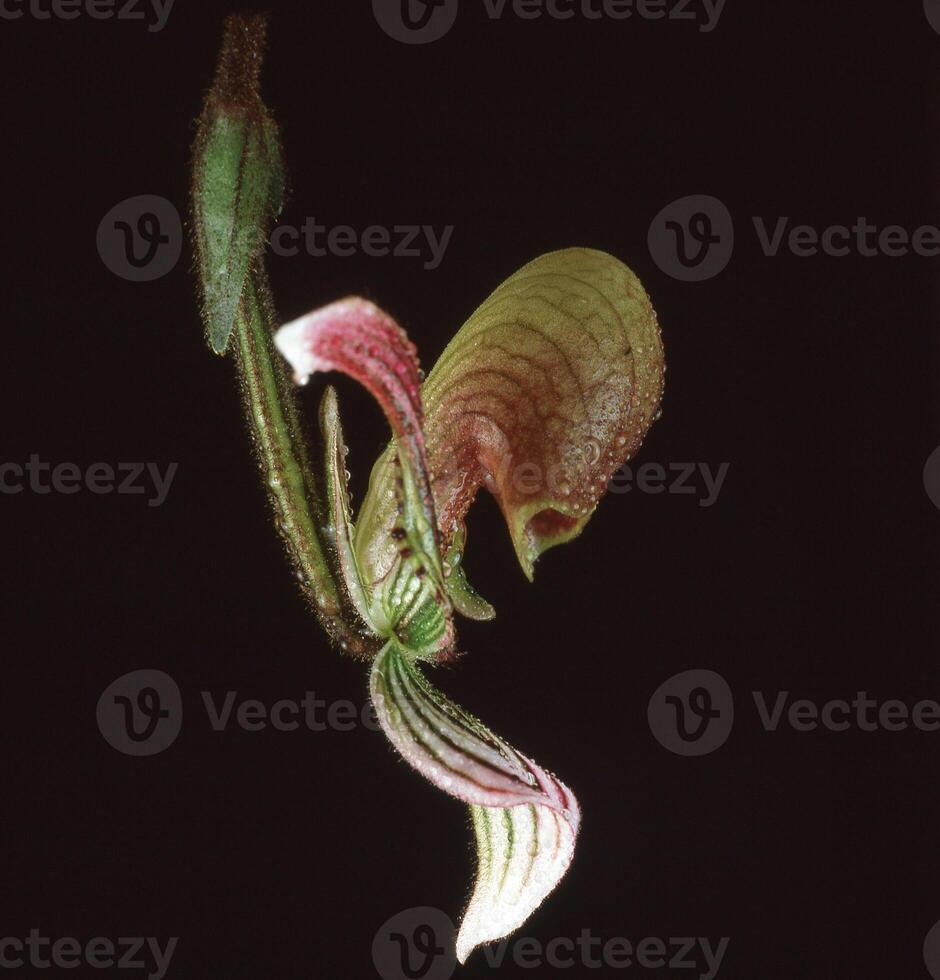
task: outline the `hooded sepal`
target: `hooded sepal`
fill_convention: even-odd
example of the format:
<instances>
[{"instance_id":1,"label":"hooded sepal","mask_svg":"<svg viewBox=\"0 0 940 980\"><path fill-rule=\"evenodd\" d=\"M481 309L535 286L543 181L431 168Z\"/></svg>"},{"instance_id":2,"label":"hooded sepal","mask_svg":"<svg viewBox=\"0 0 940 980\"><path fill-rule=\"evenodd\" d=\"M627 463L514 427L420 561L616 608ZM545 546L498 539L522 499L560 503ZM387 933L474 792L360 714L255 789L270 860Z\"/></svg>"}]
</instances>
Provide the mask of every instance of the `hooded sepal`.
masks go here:
<instances>
[{"instance_id":1,"label":"hooded sepal","mask_svg":"<svg viewBox=\"0 0 940 980\"><path fill-rule=\"evenodd\" d=\"M447 347L424 384L427 449L435 501L447 548L481 485L493 492L504 514L520 564L531 579L536 558L546 550L581 533L616 468L636 452L656 415L662 394L664 367L662 344L654 310L638 278L615 257L590 249L570 249L539 256L504 282L477 309ZM377 525L381 523L381 507L367 497L363 509ZM383 493L382 482L373 480L369 495Z\"/></svg>"}]
</instances>

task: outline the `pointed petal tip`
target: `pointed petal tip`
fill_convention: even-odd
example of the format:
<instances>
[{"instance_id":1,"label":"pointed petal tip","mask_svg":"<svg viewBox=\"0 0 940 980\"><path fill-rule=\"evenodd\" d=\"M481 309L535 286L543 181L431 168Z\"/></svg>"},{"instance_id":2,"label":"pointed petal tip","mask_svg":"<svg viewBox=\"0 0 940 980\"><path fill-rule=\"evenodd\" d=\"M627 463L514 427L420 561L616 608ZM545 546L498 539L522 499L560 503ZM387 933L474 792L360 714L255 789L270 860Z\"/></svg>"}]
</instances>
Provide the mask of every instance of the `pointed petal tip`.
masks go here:
<instances>
[{"instance_id":1,"label":"pointed petal tip","mask_svg":"<svg viewBox=\"0 0 940 980\"><path fill-rule=\"evenodd\" d=\"M478 877L457 937L456 955L462 965L476 947L497 941L517 930L554 890L566 873L572 861L580 822L580 810L570 790L553 777L542 771L553 794L562 791L567 805L562 811L551 805L519 806L504 810L482 807L472 807L480 860Z\"/></svg>"},{"instance_id":2,"label":"pointed petal tip","mask_svg":"<svg viewBox=\"0 0 940 980\"><path fill-rule=\"evenodd\" d=\"M573 510L560 501L545 500L523 506L514 513L504 510L515 552L520 565L529 582L534 581L536 562L546 551L572 540L581 534L597 506Z\"/></svg>"},{"instance_id":3,"label":"pointed petal tip","mask_svg":"<svg viewBox=\"0 0 940 980\"><path fill-rule=\"evenodd\" d=\"M304 384L312 374L333 369L334 365L327 359L316 355L315 349L321 333L329 327L339 324L347 330L354 321L375 320L386 315L370 301L354 296L350 296L314 310L281 326L274 335L275 346L291 367L299 384Z\"/></svg>"},{"instance_id":4,"label":"pointed petal tip","mask_svg":"<svg viewBox=\"0 0 940 980\"><path fill-rule=\"evenodd\" d=\"M274 336L275 347L293 369L295 377L299 383L315 371L314 359L304 342L307 323L309 316L305 316L284 325L278 329Z\"/></svg>"}]
</instances>

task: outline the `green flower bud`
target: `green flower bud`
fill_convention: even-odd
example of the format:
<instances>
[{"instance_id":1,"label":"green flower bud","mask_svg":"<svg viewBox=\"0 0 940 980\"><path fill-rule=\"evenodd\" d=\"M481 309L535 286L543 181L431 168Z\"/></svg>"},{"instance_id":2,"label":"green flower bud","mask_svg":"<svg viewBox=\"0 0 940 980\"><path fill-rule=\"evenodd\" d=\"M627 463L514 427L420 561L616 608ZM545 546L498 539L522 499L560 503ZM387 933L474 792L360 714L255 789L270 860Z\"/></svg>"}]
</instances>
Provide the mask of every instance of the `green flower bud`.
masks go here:
<instances>
[{"instance_id":1,"label":"green flower bud","mask_svg":"<svg viewBox=\"0 0 940 980\"><path fill-rule=\"evenodd\" d=\"M202 293L202 312L211 348L221 355L227 348L251 270L262 254L272 223L282 209L284 180L278 129L259 96L259 78L266 24L264 16L240 17L228 17L218 67L199 120L194 154L192 199L193 227Z\"/></svg>"}]
</instances>

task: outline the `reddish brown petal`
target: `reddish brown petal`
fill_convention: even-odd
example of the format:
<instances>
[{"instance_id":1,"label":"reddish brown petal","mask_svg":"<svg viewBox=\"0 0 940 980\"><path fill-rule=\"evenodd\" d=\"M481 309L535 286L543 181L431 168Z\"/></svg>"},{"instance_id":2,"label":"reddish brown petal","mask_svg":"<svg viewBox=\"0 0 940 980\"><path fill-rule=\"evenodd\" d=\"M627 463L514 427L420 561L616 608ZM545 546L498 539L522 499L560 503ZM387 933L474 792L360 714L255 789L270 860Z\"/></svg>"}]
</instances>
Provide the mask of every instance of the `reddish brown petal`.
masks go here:
<instances>
[{"instance_id":1,"label":"reddish brown petal","mask_svg":"<svg viewBox=\"0 0 940 980\"><path fill-rule=\"evenodd\" d=\"M650 300L636 276L616 258L590 249L571 249L540 256L498 287L476 311L450 343L424 385L425 428L433 491L446 547L481 486L486 486L500 502L523 570L531 577L534 562L544 550L575 537L583 529L615 470L638 449L657 412L663 389L664 362L660 333ZM386 520L379 497L386 479L380 459L363 511L371 528ZM382 556L369 555L373 567L381 568Z\"/></svg>"}]
</instances>

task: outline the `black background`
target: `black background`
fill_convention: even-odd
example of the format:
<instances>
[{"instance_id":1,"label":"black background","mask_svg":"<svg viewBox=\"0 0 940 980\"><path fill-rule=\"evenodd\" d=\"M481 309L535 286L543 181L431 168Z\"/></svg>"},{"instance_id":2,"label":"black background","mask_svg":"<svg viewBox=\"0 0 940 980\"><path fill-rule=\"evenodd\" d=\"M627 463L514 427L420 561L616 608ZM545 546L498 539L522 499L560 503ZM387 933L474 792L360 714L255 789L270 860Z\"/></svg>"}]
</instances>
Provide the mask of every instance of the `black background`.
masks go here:
<instances>
[{"instance_id":1,"label":"black background","mask_svg":"<svg viewBox=\"0 0 940 980\"><path fill-rule=\"evenodd\" d=\"M284 319L353 291L378 301L402 320L429 367L455 329L500 280L537 254L576 243L611 251L638 272L660 315L669 366L663 416L644 443L640 461L730 463L730 472L715 507L678 494L608 496L580 540L543 558L534 585L525 584L493 500L481 498L471 515L470 577L499 611L493 624L461 623L462 659L437 682L573 787L585 812L574 868L520 936L730 936L720 978L921 978L923 937L940 915L939 734L764 731L749 692L814 697L938 698L936 573L940 516L924 491L921 469L938 442L937 258L764 257L750 216L810 223L936 224L937 36L916 0L875 4L731 0L712 34L685 22L489 21L480 4L465 2L453 31L435 44L410 48L384 35L364 0L275 12L263 90L282 127L293 190L284 220L355 226L419 223L456 228L439 270L406 258L272 258L269 268ZM98 222L114 204L135 194L162 194L184 210L192 126L213 67L225 5L179 0L160 34L136 22L3 20L3 460L179 462L167 503L148 509L145 496L23 495L0 497L4 533L3 818L0 930L4 936L180 936L169 977L371 977L373 933L396 911L427 904L459 916L475 863L463 809L398 762L381 734L211 731L198 692L254 698L365 699L364 667L333 652L301 599L272 528L241 416L232 365L206 349L187 252L173 273L152 284L127 283L104 267L94 244ZM672 673L702 666L721 672L737 695L738 719L728 744L702 759L678 758L654 741L645 718L650 694ZM144 666L168 671L183 689L186 715L179 741L152 759L123 757L103 740L94 721L97 697L116 676ZM651 218L673 199L698 192L718 196L736 217L738 240L729 269L705 284L679 284L654 265L645 242ZM366 395L339 381L357 501L387 429ZM693 972L631 968L622 975L693 976ZM491 976L478 952L462 976ZM302 402L312 420L321 385L313 384Z\"/></svg>"}]
</instances>

